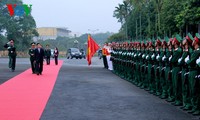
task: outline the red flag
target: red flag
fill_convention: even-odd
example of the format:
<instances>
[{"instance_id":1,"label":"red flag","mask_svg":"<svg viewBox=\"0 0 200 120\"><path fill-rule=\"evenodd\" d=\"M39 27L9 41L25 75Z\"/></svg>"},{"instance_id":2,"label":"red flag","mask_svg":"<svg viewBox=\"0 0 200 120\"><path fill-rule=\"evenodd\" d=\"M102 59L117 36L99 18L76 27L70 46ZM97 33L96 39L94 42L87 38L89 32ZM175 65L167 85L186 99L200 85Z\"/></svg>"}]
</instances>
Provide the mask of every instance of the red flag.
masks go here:
<instances>
[{"instance_id":1,"label":"red flag","mask_svg":"<svg viewBox=\"0 0 200 120\"><path fill-rule=\"evenodd\" d=\"M91 63L91 60L93 56L99 48L98 44L94 41L90 35L88 35L88 41L87 50L88 48L87 57L88 65L92 64Z\"/></svg>"}]
</instances>

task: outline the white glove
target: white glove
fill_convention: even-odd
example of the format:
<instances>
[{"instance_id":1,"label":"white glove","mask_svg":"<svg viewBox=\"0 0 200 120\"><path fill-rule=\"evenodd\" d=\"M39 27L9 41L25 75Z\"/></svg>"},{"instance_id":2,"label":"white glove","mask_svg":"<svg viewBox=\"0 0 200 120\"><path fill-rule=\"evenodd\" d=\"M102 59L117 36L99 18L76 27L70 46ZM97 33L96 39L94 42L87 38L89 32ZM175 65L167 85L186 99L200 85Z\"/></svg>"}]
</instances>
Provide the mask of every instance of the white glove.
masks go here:
<instances>
[{"instance_id":1,"label":"white glove","mask_svg":"<svg viewBox=\"0 0 200 120\"><path fill-rule=\"evenodd\" d=\"M160 56L159 57L159 53L156 57L157 61L158 60Z\"/></svg>"},{"instance_id":2,"label":"white glove","mask_svg":"<svg viewBox=\"0 0 200 120\"><path fill-rule=\"evenodd\" d=\"M165 54L162 59L163 62L166 58Z\"/></svg>"},{"instance_id":3,"label":"white glove","mask_svg":"<svg viewBox=\"0 0 200 120\"><path fill-rule=\"evenodd\" d=\"M200 57L196 60L196 64L199 64L200 62Z\"/></svg>"},{"instance_id":4,"label":"white glove","mask_svg":"<svg viewBox=\"0 0 200 120\"><path fill-rule=\"evenodd\" d=\"M178 59L178 63L180 63L182 61L182 57Z\"/></svg>"},{"instance_id":5,"label":"white glove","mask_svg":"<svg viewBox=\"0 0 200 120\"><path fill-rule=\"evenodd\" d=\"M147 54L146 59L148 59L149 55L148 56Z\"/></svg>"},{"instance_id":6,"label":"white glove","mask_svg":"<svg viewBox=\"0 0 200 120\"><path fill-rule=\"evenodd\" d=\"M187 63L189 60L189 54L185 59L185 63Z\"/></svg>"},{"instance_id":7,"label":"white glove","mask_svg":"<svg viewBox=\"0 0 200 120\"><path fill-rule=\"evenodd\" d=\"M143 59L145 56L145 54L143 54L142 57Z\"/></svg>"},{"instance_id":8,"label":"white glove","mask_svg":"<svg viewBox=\"0 0 200 120\"><path fill-rule=\"evenodd\" d=\"M152 60L155 56L155 54L154 54L151 56Z\"/></svg>"},{"instance_id":9,"label":"white glove","mask_svg":"<svg viewBox=\"0 0 200 120\"><path fill-rule=\"evenodd\" d=\"M172 54L169 58L169 60L170 62L172 58Z\"/></svg>"}]
</instances>

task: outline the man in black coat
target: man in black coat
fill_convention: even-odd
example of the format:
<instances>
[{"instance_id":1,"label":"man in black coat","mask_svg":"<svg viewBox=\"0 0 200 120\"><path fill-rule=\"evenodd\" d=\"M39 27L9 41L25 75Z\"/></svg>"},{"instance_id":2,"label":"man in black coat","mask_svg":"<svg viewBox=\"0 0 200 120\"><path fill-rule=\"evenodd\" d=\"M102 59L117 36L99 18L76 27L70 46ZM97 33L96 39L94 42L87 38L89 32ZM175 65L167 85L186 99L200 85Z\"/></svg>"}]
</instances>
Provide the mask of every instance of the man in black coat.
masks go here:
<instances>
[{"instance_id":1,"label":"man in black coat","mask_svg":"<svg viewBox=\"0 0 200 120\"><path fill-rule=\"evenodd\" d=\"M35 65L36 69L36 72L38 76L39 74L42 75L43 67L43 61L44 57L45 53L44 55L44 50L39 42L38 44L37 42L37 48L35 50L35 55L36 67Z\"/></svg>"},{"instance_id":2,"label":"man in black coat","mask_svg":"<svg viewBox=\"0 0 200 120\"><path fill-rule=\"evenodd\" d=\"M11 39L10 40L7 44L3 45L5 46L3 47L8 49L9 63L9 68L11 68L11 71L14 72L16 63L16 58L17 54L16 51L16 47L14 45L14 41L15 40Z\"/></svg>"}]
</instances>

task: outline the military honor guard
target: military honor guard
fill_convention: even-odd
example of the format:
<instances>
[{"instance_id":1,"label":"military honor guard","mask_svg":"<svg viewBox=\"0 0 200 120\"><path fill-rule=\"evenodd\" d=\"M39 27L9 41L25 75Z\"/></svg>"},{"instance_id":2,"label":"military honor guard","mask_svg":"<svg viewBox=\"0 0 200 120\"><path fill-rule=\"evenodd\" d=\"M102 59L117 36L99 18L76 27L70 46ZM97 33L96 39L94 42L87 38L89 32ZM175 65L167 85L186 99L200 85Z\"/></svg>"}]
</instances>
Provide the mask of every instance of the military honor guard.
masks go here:
<instances>
[{"instance_id":1,"label":"military honor guard","mask_svg":"<svg viewBox=\"0 0 200 120\"><path fill-rule=\"evenodd\" d=\"M112 47L113 51L111 55L113 62L114 69L113 73L143 89L147 90L151 93L158 96L163 99L165 99L169 102L176 106L181 106L180 108L187 111L195 115L200 115L200 34L196 33L194 39L190 33L188 33L185 38L181 38L178 34L172 38L165 37L163 41L159 36L156 40L150 39L145 43L146 39L142 42L137 42L137 41L129 43L126 42L117 44Z\"/></svg>"}]
</instances>

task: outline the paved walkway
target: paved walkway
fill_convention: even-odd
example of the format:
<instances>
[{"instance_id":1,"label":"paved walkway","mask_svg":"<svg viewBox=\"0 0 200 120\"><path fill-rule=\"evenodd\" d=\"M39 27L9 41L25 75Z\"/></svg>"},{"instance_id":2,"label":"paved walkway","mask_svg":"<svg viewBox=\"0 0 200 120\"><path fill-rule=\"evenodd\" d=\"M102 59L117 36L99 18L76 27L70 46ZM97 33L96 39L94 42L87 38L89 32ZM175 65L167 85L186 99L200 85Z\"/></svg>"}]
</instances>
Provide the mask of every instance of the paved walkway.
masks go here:
<instances>
[{"instance_id":1,"label":"paved walkway","mask_svg":"<svg viewBox=\"0 0 200 120\"><path fill-rule=\"evenodd\" d=\"M118 77L111 72L101 67L90 67L84 66L80 67L74 66L63 65L60 72L52 94L48 103L42 115L41 120L186 120L197 119L197 118L183 111L178 107L176 107L161 99L141 89L136 87L130 83Z\"/></svg>"}]
</instances>

